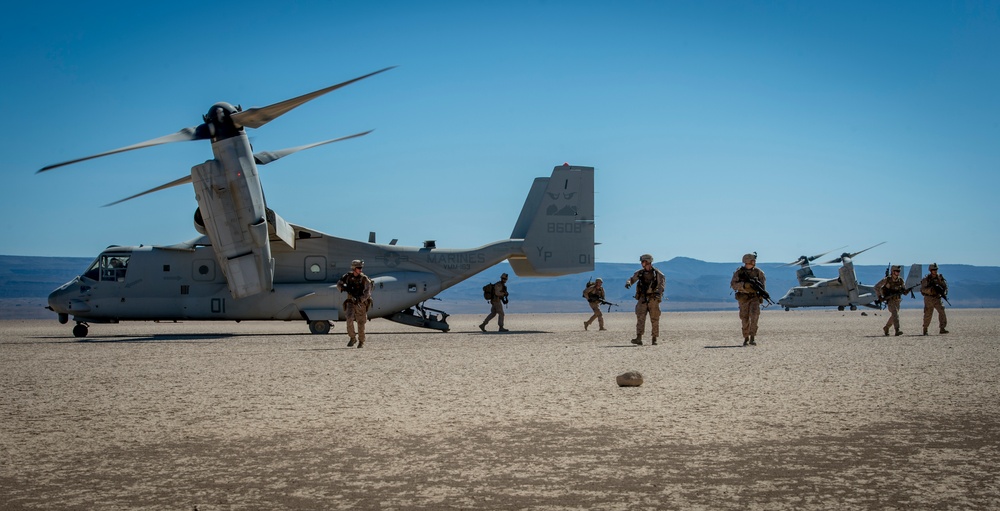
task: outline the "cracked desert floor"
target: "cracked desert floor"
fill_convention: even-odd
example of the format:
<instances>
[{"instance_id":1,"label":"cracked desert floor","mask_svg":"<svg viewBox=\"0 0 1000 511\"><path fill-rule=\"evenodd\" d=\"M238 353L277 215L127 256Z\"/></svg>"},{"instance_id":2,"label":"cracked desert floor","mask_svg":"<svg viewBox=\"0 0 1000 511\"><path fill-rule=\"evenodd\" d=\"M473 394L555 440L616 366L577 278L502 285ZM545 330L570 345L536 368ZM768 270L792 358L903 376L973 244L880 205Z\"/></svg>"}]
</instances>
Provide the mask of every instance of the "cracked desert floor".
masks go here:
<instances>
[{"instance_id":1,"label":"cracked desert floor","mask_svg":"<svg viewBox=\"0 0 1000 511\"><path fill-rule=\"evenodd\" d=\"M634 315L626 311L606 315L608 331L582 330L588 314L507 314L507 333L478 331L479 315L450 316L451 332L426 331L373 319L364 349L347 348L343 322L327 336L310 335L304 322L149 323L93 324L83 340L53 321L0 321L0 509L160 509L164 510L313 509L1000 509L1000 310L948 309L950 334L938 336L936 316L929 336L920 335L921 310L903 310L903 336L883 337L883 312L763 311L757 347L742 348L737 312L670 312L661 318L660 345L633 347ZM630 369L641 372L646 382L638 388L619 388L614 377Z\"/></svg>"}]
</instances>

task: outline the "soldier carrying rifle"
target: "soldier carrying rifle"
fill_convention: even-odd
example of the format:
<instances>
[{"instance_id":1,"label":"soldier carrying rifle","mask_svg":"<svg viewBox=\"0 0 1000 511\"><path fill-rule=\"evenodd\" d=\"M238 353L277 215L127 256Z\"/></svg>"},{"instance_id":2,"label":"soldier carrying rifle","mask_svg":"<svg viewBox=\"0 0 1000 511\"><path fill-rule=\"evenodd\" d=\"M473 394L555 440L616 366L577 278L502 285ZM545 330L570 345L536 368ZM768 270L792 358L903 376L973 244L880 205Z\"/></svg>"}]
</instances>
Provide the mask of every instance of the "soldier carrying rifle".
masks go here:
<instances>
[{"instance_id":1,"label":"soldier carrying rifle","mask_svg":"<svg viewBox=\"0 0 1000 511\"><path fill-rule=\"evenodd\" d=\"M596 319L599 325L599 330L604 331L605 330L603 315L599 306L609 302L605 302L605 290L603 287L603 279L598 278L592 282L588 281L587 285L583 291L583 296L587 301L593 312L592 316L588 320L584 321L584 327L586 331L589 327Z\"/></svg>"},{"instance_id":2,"label":"soldier carrying rifle","mask_svg":"<svg viewBox=\"0 0 1000 511\"><path fill-rule=\"evenodd\" d=\"M731 288L735 291L737 300L739 304L739 315L742 324L743 346L756 345L755 338L758 327L758 322L761 306L764 300L769 304L773 304L765 286L766 278L764 272L756 267L756 252L745 254L742 258L743 265L735 271L731 280Z\"/></svg>"},{"instance_id":3,"label":"soldier carrying rifle","mask_svg":"<svg viewBox=\"0 0 1000 511\"><path fill-rule=\"evenodd\" d=\"M928 330L934 311L937 310L939 319L939 334L946 334L947 317L942 303L942 299L950 305L950 303L947 299L948 288L947 283L944 277L938 273L938 266L935 262L929 265L930 273L921 280L921 293L924 298L923 335L928 335Z\"/></svg>"},{"instance_id":4,"label":"soldier carrying rifle","mask_svg":"<svg viewBox=\"0 0 1000 511\"><path fill-rule=\"evenodd\" d=\"M896 337L903 334L900 328L899 315L901 296L906 292L905 283L900 276L902 265L892 265L891 271L887 268L885 277L874 286L878 301L885 303L890 315L889 319L883 328L884 335L889 336L890 325L894 327Z\"/></svg>"}]
</instances>

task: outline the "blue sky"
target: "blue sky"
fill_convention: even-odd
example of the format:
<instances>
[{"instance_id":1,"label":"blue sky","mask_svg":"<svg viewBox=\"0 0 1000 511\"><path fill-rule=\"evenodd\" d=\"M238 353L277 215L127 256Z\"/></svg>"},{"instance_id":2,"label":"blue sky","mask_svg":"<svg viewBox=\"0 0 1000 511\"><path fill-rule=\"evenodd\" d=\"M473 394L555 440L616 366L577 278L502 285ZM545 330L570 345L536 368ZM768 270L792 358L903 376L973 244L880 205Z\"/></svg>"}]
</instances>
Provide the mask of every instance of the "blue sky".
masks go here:
<instances>
[{"instance_id":1,"label":"blue sky","mask_svg":"<svg viewBox=\"0 0 1000 511\"><path fill-rule=\"evenodd\" d=\"M196 125L215 101L260 107L388 66L400 67L324 96L249 134L256 150L276 150L375 128L372 135L292 155L261 169L268 205L291 222L343 237L366 240L369 230L412 246L434 238L440 247L472 247L508 237L532 180L564 162L596 167L598 262L633 262L646 251L663 261L679 255L723 263L755 250L764 262L784 262L844 245L853 251L886 241L857 260L861 264L932 262L1000 266L1000 57L1000 2L600 2L551 0L523 2L93 2L17 3L1 19L3 186L0 190L0 255L93 256L108 245L171 244L198 236L190 222L196 204L191 186L178 187L108 208L102 205L181 177L212 155L207 141L179 143L115 155L36 175L42 166L144 141Z\"/></svg>"}]
</instances>

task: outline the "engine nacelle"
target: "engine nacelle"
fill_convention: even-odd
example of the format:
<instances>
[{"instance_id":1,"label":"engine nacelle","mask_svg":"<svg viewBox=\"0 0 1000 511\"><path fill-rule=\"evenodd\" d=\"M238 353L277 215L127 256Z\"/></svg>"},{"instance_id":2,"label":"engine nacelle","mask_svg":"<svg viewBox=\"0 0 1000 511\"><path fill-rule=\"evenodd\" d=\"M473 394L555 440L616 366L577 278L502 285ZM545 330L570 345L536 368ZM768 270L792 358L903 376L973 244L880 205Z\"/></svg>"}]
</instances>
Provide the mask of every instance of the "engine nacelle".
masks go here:
<instances>
[{"instance_id":1,"label":"engine nacelle","mask_svg":"<svg viewBox=\"0 0 1000 511\"><path fill-rule=\"evenodd\" d=\"M207 235L207 231L206 231L203 217L202 217L200 208L197 208L194 213L193 219L193 223L196 231L203 235Z\"/></svg>"}]
</instances>

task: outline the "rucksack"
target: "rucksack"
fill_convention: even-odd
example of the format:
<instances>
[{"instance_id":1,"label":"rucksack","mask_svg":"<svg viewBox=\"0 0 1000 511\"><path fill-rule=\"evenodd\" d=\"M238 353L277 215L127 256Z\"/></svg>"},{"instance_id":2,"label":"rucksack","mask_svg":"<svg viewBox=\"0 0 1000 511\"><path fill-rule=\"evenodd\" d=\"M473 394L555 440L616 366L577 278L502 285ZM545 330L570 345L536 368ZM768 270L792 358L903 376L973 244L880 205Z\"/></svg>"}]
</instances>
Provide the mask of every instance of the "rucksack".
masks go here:
<instances>
[{"instance_id":1,"label":"rucksack","mask_svg":"<svg viewBox=\"0 0 1000 511\"><path fill-rule=\"evenodd\" d=\"M485 301L491 301L494 297L494 284L490 283L483 286L483 293Z\"/></svg>"}]
</instances>

